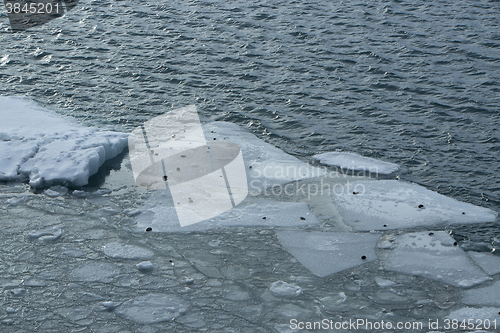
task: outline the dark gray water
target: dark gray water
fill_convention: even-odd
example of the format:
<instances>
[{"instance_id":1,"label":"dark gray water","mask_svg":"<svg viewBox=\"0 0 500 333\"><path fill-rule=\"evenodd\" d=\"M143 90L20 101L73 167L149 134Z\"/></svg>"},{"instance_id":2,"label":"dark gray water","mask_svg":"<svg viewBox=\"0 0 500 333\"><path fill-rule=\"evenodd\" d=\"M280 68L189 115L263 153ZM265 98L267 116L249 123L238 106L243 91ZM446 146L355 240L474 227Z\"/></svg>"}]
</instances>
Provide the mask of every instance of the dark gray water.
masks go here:
<instances>
[{"instance_id":1,"label":"dark gray water","mask_svg":"<svg viewBox=\"0 0 500 333\"><path fill-rule=\"evenodd\" d=\"M415 3L400 1L347 2L315 1L187 1L182 2L84 0L63 18L22 33L7 33L7 16L3 10L0 19L0 95L26 95L59 112L70 115L91 126L116 125L125 131L174 107L197 104L205 120L224 120L247 126L253 133L293 155L306 159L318 152L344 150L397 163L408 169L403 178L464 201L499 210L500 168L500 87L500 3L496 1L430 1Z\"/></svg>"}]
</instances>

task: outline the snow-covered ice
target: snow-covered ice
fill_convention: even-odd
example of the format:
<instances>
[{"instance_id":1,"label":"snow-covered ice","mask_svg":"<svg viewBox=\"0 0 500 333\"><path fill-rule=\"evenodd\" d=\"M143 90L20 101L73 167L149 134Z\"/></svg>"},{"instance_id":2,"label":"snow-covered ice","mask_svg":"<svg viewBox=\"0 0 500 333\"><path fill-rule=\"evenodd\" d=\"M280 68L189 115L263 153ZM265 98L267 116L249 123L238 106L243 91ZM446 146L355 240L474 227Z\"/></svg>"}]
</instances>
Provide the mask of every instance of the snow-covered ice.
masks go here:
<instances>
[{"instance_id":1,"label":"snow-covered ice","mask_svg":"<svg viewBox=\"0 0 500 333\"><path fill-rule=\"evenodd\" d=\"M375 247L380 236L379 234L357 233L335 233L292 231L277 231L276 233L281 244L303 265L316 275L323 277L376 260Z\"/></svg>"},{"instance_id":2,"label":"snow-covered ice","mask_svg":"<svg viewBox=\"0 0 500 333\"><path fill-rule=\"evenodd\" d=\"M329 152L320 154L314 156L314 158L324 165L335 166L344 169L355 171L360 171L364 172L366 176L371 175L377 176L379 174L387 175L399 171L400 167L396 164L362 156L358 154L349 152Z\"/></svg>"},{"instance_id":3,"label":"snow-covered ice","mask_svg":"<svg viewBox=\"0 0 500 333\"><path fill-rule=\"evenodd\" d=\"M99 131L94 128L85 127L70 118L55 114L24 98L0 96L0 105L2 105L2 120L0 124L0 154L2 158L0 162L0 180L5 181L29 180L31 186L37 188L49 187L55 184L70 186L78 186L87 185L89 177L97 172L99 168L105 161L118 155L127 145L127 134L108 131ZM49 191L48 196L55 195L54 191Z\"/></svg>"},{"instance_id":4,"label":"snow-covered ice","mask_svg":"<svg viewBox=\"0 0 500 333\"><path fill-rule=\"evenodd\" d=\"M379 256L385 269L402 273L415 275L435 280L462 288L468 288L482 283L491 279L472 262L471 262L464 251L456 244L454 240L447 232L441 231L435 231L433 232L420 232L398 235L393 242L394 248L392 249L380 250Z\"/></svg>"},{"instance_id":5,"label":"snow-covered ice","mask_svg":"<svg viewBox=\"0 0 500 333\"><path fill-rule=\"evenodd\" d=\"M332 197L344 222L356 230L364 231L409 228L422 226L433 227L437 225L482 223L495 221L497 214L492 210L456 200L426 189L419 185L396 180L361 180L347 183L340 187L332 189Z\"/></svg>"}]
</instances>

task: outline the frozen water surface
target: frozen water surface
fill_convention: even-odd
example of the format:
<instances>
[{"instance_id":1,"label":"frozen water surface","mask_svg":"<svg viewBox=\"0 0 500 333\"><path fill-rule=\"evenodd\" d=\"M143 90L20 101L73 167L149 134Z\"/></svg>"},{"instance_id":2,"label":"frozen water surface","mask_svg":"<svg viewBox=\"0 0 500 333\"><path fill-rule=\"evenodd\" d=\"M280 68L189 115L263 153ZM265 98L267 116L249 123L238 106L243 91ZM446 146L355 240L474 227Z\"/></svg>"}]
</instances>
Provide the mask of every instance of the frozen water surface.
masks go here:
<instances>
[{"instance_id":1,"label":"frozen water surface","mask_svg":"<svg viewBox=\"0 0 500 333\"><path fill-rule=\"evenodd\" d=\"M437 225L495 222L497 214L492 210L461 202L426 189L418 185L396 180L363 180L348 183L332 190L332 197L345 223L349 224L354 230L379 230L408 228L422 226L431 228Z\"/></svg>"},{"instance_id":2,"label":"frozen water surface","mask_svg":"<svg viewBox=\"0 0 500 333\"><path fill-rule=\"evenodd\" d=\"M181 228L170 205L167 191L149 191L135 186L127 157L122 161L120 170L112 171L101 188L72 191L62 186L54 186L37 195L22 184L1 184L0 189L0 208L2 257L0 312L0 331L18 332L59 332L63 331L124 332L291 332L289 323L292 318L307 321L365 318L395 322L446 318L450 316L467 315L493 318L498 289L497 258L489 254L465 253L448 234L438 230L421 232L422 228L437 229L436 224L463 224L493 221L494 212L448 199L409 183L350 178L327 179L333 191L360 182L373 192L344 195L329 193L308 198L306 194L288 196L270 192L273 185L294 184L322 184L317 170L230 124L218 123L205 125L205 135L216 137L216 141L231 140L242 145L249 181L257 179L255 190L237 207L211 220ZM22 142L38 143L41 130L37 130L29 138L21 139L10 132L2 135L1 147L18 144L19 151L24 153ZM51 121L67 123L67 119L55 115ZM79 136L83 131L98 132L74 125ZM47 123L47 135L59 139ZM84 165L88 158L82 155L81 161Z\"/></svg>"},{"instance_id":3,"label":"frozen water surface","mask_svg":"<svg viewBox=\"0 0 500 333\"><path fill-rule=\"evenodd\" d=\"M446 283L459 287L468 288L482 283L491 279L471 261L463 250L457 246L455 241L448 233L441 231L435 232L424 232L410 233L397 236L394 241L394 248L381 250L381 258L386 269L403 273L416 275Z\"/></svg>"},{"instance_id":4,"label":"frozen water surface","mask_svg":"<svg viewBox=\"0 0 500 333\"><path fill-rule=\"evenodd\" d=\"M366 175L370 174L374 175L383 174L387 175L399 171L400 167L396 164L378 160L353 153L347 152L330 152L316 155L313 157L323 164L331 166L336 166L340 168L355 171L363 171Z\"/></svg>"},{"instance_id":5,"label":"frozen water surface","mask_svg":"<svg viewBox=\"0 0 500 333\"><path fill-rule=\"evenodd\" d=\"M468 253L472 260L482 269L489 275L494 275L500 273L500 257L491 253L469 251Z\"/></svg>"},{"instance_id":6,"label":"frozen water surface","mask_svg":"<svg viewBox=\"0 0 500 333\"><path fill-rule=\"evenodd\" d=\"M162 294L149 294L151 295L140 296L125 302L115 310L116 313L134 321L142 323L155 323L159 322L170 321L186 311L187 304L178 297L174 295Z\"/></svg>"},{"instance_id":7,"label":"frozen water surface","mask_svg":"<svg viewBox=\"0 0 500 333\"><path fill-rule=\"evenodd\" d=\"M490 285L482 287L477 287L473 289L466 290L464 294L464 303L468 305L472 305L479 306L483 305L486 306L500 306L500 280Z\"/></svg>"},{"instance_id":8,"label":"frozen water surface","mask_svg":"<svg viewBox=\"0 0 500 333\"><path fill-rule=\"evenodd\" d=\"M283 246L300 262L312 272L322 277L364 264L377 259L375 252L375 247L380 235L376 234L334 233L311 232L291 231L278 231L277 236Z\"/></svg>"}]
</instances>

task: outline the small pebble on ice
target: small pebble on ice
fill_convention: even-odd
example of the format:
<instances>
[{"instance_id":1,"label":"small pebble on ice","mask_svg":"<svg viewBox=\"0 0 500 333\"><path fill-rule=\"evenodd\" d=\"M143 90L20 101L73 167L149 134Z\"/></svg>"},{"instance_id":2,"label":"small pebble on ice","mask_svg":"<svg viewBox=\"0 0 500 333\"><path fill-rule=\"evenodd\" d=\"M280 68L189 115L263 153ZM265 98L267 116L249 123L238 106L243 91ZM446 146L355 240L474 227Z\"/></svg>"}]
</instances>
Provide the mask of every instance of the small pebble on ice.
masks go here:
<instances>
[{"instance_id":1,"label":"small pebble on ice","mask_svg":"<svg viewBox=\"0 0 500 333\"><path fill-rule=\"evenodd\" d=\"M137 269L142 272L149 272L153 271L155 267L154 266L150 261L144 261L136 265Z\"/></svg>"}]
</instances>

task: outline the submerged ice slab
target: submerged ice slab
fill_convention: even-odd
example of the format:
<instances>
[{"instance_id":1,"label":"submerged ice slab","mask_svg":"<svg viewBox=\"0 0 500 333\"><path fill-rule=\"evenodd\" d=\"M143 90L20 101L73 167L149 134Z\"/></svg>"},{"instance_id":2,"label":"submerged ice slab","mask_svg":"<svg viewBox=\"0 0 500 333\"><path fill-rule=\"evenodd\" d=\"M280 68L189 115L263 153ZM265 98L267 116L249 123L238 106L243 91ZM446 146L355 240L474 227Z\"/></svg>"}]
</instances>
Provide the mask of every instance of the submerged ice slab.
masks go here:
<instances>
[{"instance_id":1,"label":"submerged ice slab","mask_svg":"<svg viewBox=\"0 0 500 333\"><path fill-rule=\"evenodd\" d=\"M418 185L396 180L360 180L362 181L349 182L332 190L332 197L345 223L349 225L356 230L378 230L407 228L421 226L434 226L440 224L459 224L493 222L496 218L497 214L492 210L455 200L426 189Z\"/></svg>"},{"instance_id":2,"label":"submerged ice slab","mask_svg":"<svg viewBox=\"0 0 500 333\"><path fill-rule=\"evenodd\" d=\"M93 128L84 127L72 119L51 112L24 98L0 96L2 119L0 123L0 180L5 181L29 180L30 185L37 188L48 187L54 184L62 184L70 186L78 186L87 185L89 177L97 172L99 167L108 159L115 157L127 146L127 134L107 131L99 131Z\"/></svg>"},{"instance_id":3,"label":"submerged ice slab","mask_svg":"<svg viewBox=\"0 0 500 333\"><path fill-rule=\"evenodd\" d=\"M335 166L344 169L355 171L363 171L367 175L390 174L399 171L400 167L396 164L375 159L348 152L330 152L316 155L313 157L324 165Z\"/></svg>"},{"instance_id":4,"label":"submerged ice slab","mask_svg":"<svg viewBox=\"0 0 500 333\"><path fill-rule=\"evenodd\" d=\"M130 320L145 324L155 323L167 321L170 321L186 311L187 306L186 303L176 296L165 294L148 294L150 295L139 296L124 303L115 310L116 313Z\"/></svg>"},{"instance_id":5,"label":"submerged ice slab","mask_svg":"<svg viewBox=\"0 0 500 333\"><path fill-rule=\"evenodd\" d=\"M464 296L463 302L468 305L487 306L500 306L500 281L498 281L493 284L489 286L471 289L465 291Z\"/></svg>"},{"instance_id":6,"label":"submerged ice slab","mask_svg":"<svg viewBox=\"0 0 500 333\"><path fill-rule=\"evenodd\" d=\"M495 255L491 253L479 252L469 251L468 253L472 260L489 275L494 275L500 273L500 256Z\"/></svg>"},{"instance_id":7,"label":"submerged ice slab","mask_svg":"<svg viewBox=\"0 0 500 333\"><path fill-rule=\"evenodd\" d=\"M376 260L375 246L380 236L379 234L337 233L312 232L292 231L277 231L276 233L281 244L303 265L313 273L321 277L326 276Z\"/></svg>"},{"instance_id":8,"label":"submerged ice slab","mask_svg":"<svg viewBox=\"0 0 500 333\"><path fill-rule=\"evenodd\" d=\"M260 199L249 197L242 203L238 206L216 217L191 225L181 227L174 208L169 202L166 191L159 190L154 192L152 196L148 201L140 215L137 216L137 223L134 229L137 232L143 232L150 227L152 232L189 232L228 227L242 226L283 227L290 227L305 226L315 224L319 224L319 221L313 213L309 210L309 206L305 203L289 202L275 202L270 200Z\"/></svg>"},{"instance_id":9,"label":"submerged ice slab","mask_svg":"<svg viewBox=\"0 0 500 333\"><path fill-rule=\"evenodd\" d=\"M392 249L384 249L379 253L384 268L390 271L394 271L423 277L443 282L458 287L467 288L484 282L491 279L469 260L465 252L459 247L455 245L455 241L448 233L441 231L434 232L424 232L410 233L396 236L393 241Z\"/></svg>"},{"instance_id":10,"label":"submerged ice slab","mask_svg":"<svg viewBox=\"0 0 500 333\"><path fill-rule=\"evenodd\" d=\"M451 312L446 318L451 319L455 319L460 322L464 320L466 322L470 319L472 319L472 322L477 325L479 324L482 328L488 327L488 331L491 329L497 330L498 326L500 308L487 307L475 308L469 307L465 307ZM485 321L489 321L488 326Z\"/></svg>"},{"instance_id":11,"label":"submerged ice slab","mask_svg":"<svg viewBox=\"0 0 500 333\"><path fill-rule=\"evenodd\" d=\"M150 250L142 247L131 245L126 245L115 242L115 243L106 244L104 247L104 253L108 256L112 258L125 259L150 259L154 253Z\"/></svg>"}]
</instances>

